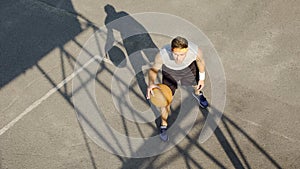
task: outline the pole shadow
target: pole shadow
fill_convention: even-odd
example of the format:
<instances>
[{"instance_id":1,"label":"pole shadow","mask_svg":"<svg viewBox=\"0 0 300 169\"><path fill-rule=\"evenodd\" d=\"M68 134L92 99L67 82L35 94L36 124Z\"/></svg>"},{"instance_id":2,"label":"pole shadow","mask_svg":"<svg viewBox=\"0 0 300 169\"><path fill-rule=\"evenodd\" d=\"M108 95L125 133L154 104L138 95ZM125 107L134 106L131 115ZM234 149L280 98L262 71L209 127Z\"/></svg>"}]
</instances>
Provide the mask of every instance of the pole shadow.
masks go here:
<instances>
[{"instance_id":1,"label":"pole shadow","mask_svg":"<svg viewBox=\"0 0 300 169\"><path fill-rule=\"evenodd\" d=\"M0 2L0 30L1 28L0 37L0 89L20 75L25 74L27 70L33 67L46 55L51 51L58 47L59 48L63 47L66 43L73 39L83 31L78 20L74 14L76 12L72 4L71 0L67 0L63 1L57 0L27 1L16 0L16 1L4 0Z\"/></svg>"},{"instance_id":2,"label":"pole shadow","mask_svg":"<svg viewBox=\"0 0 300 169\"><path fill-rule=\"evenodd\" d=\"M230 125L234 127L256 147L276 168L282 168L263 148L231 119L223 115L222 121L224 124L226 129L238 150L238 152L236 153L220 128L215 129L215 135L232 164L236 168L251 168L251 164L247 160L237 142L228 127ZM142 50L149 48L157 48L153 42L149 34L138 36L138 35L124 39L122 43L126 51L128 58L128 61L133 65L136 75L136 79L142 92L145 93L147 85L145 83L144 75L141 70L141 66L153 61L155 55L153 53L147 54ZM63 38L53 45L53 44L42 46L42 51L32 51L26 54L25 49L37 45L37 42L33 41L30 45L25 44L17 49L18 52L24 52L24 57L25 61L27 56L30 60L21 67L15 66L16 70L1 82L1 87L7 84L22 72L34 65L44 74L47 80L51 83L53 87L57 86L53 79L48 75L42 67L36 63L40 59L55 47L59 47L61 52L61 60L66 56L71 64L71 61L76 61L76 58L70 54L64 49L63 45L70 40L77 41L73 38L78 34L74 33L73 37L70 34L59 38ZM184 147L176 145L175 147L179 154L184 156L186 164L186 168L193 168L190 166L194 165L198 168L203 168L197 158L192 156L189 151L196 147L202 152L220 168L225 168L224 164L218 160L208 151L203 148L198 142L198 137L193 137L187 134L186 139L191 143ZM141 167L150 168L159 168L167 166L165 165L155 166L155 161L159 159L160 156L136 159L132 158L124 158L116 155L119 160L123 162L122 168L137 168ZM105 22L108 23L119 18L124 15L128 16L127 12L116 12L112 6L108 6L106 10L108 16ZM89 145L85 134L81 125L80 127L88 150L93 168L97 168L95 158ZM62 89L58 89L58 91L67 101L70 106L75 107L71 101L72 95L67 92L67 85ZM109 27L110 33L108 32L107 46L114 45L110 43L115 41L112 30L117 30L122 32L123 27ZM119 52L113 53L106 51L114 64L119 65L121 60L127 59L124 54L119 58L112 58ZM7 67L11 66L14 61L18 59L17 54L13 52L9 55L5 55L13 57L6 60L2 64ZM141 59L141 63L132 63L133 59L129 57L134 53L138 53L138 55ZM179 112L180 107L176 107L173 111L174 112L170 119L170 124L177 119L176 112ZM2 55L10 52L2 48L0 48L1 60L4 55ZM207 110L201 109L203 117L206 118L209 112ZM57 30L52 33L56 36L56 38L62 34ZM5 1L2 4L6 7L5 5L12 5L13 2ZM179 158L177 154L169 158L171 161ZM66 64L62 61L63 78L66 76L63 65ZM83 30L79 27L73 31L78 33ZM140 25L142 30L144 28L133 19L132 24ZM104 84L96 78L96 83L103 86ZM203 121L197 121L195 125L203 124ZM81 116L85 114L79 110L76 110ZM30 58L29 54L36 54L34 58ZM1 64L1 78L4 70ZM8 37L0 34L1 39ZM237 155L237 153L241 154L242 160ZM97 71L99 75L104 69ZM146 55L147 60L146 61L142 55ZM93 24L89 21L85 20L91 25ZM0 40L1 46L4 40ZM48 36L45 35L41 37L47 38ZM110 143L106 140L103 140L108 144ZM77 43L79 46L83 47L81 44ZM101 133L97 133L101 138ZM67 27L61 26L62 29ZM146 41L145 44L140 43ZM82 81L82 85L86 82ZM84 17L78 14L79 17ZM18 41L18 38L13 39ZM92 80L93 76L92 75L90 80ZM66 8L69 10L73 8ZM25 33L21 31L20 34ZM85 122L89 123L88 120Z\"/></svg>"},{"instance_id":3,"label":"pole shadow","mask_svg":"<svg viewBox=\"0 0 300 169\"><path fill-rule=\"evenodd\" d=\"M48 75L45 68L40 65L39 61L44 58L47 54L55 49L59 49L59 57L61 64L62 78L66 79L67 74L65 68L66 60L71 67L76 60L77 59L64 49L64 45L69 42L72 41L76 43L76 36L77 36L89 28L94 28L92 23L76 12L71 1L72 0L51 0L29 1L16 0L15 1L4 0L0 2L0 61L0 89L7 85L20 75L25 74L27 70L35 67L40 71L53 87L58 87L54 80ZM75 107L71 101L72 96L67 89L67 83L62 88L58 88L58 92L67 102L71 107ZM87 150L91 161L91 165L96 169L96 163L86 136L81 125L80 127ZM81 26L77 17L80 17L87 22L87 27L83 29ZM77 43L79 47L83 46Z\"/></svg>"},{"instance_id":4,"label":"pole shadow","mask_svg":"<svg viewBox=\"0 0 300 169\"><path fill-rule=\"evenodd\" d=\"M136 75L136 79L139 80L139 86L142 91L146 91L146 85L143 78L138 78L145 76L142 74L138 74L142 71L140 65L144 65L148 62L153 60L155 55L146 56L149 60L142 59L142 61L137 64L135 64L130 56L134 53L141 51L148 48L157 48L154 44L152 40L149 35L137 35L130 37L126 37L126 33L128 33L128 29L131 30L137 29L133 26L135 26L139 29L144 29L142 25L135 20L130 21L128 25L117 24L108 24L122 17L128 16L129 14L123 11L119 12L116 11L113 6L109 5L105 5L105 12L108 14L105 20L105 24L110 26L107 27L108 31L107 39L106 44L106 50L112 47L117 40L117 43L121 43L127 52L128 60L133 65ZM235 168L251 168L251 165L244 154L241 148L232 134L228 127L229 124L234 127L244 135L268 160L270 162L277 168L282 168L279 164L263 149L245 132L231 120L223 114L222 122L224 123L226 130L229 134L232 141L237 150L237 153L232 146L222 130L218 126L214 133L218 141L219 142L231 163ZM190 162L197 166L198 168L202 168L199 162L195 158L190 155L189 151L195 146L202 152L220 168L226 168L224 164L218 160L210 153L201 146L198 142L198 137L192 137L188 134L186 138L187 138L191 144L183 148L179 146L174 146L180 154L184 154L185 159L187 168L191 168ZM137 159L133 158L123 158L124 162L122 168L139 167L144 167L148 168L157 167L152 164L159 156L154 157L140 158ZM174 112L169 120L170 125L175 121L177 117L176 112L179 112L180 107L176 107L178 108L171 110ZM121 62L119 61L126 59L121 53L118 61L116 58L111 59L114 64L117 65ZM115 39L113 30L117 30L121 35L122 42ZM206 119L209 112L205 109L200 108L203 116ZM114 57L107 50L109 57ZM159 122L159 119L155 120L158 127ZM179 157L175 156L170 159L174 160ZM143 52L139 53L139 57L142 58L142 53ZM160 167L165 167L165 165L161 165ZM114 49L115 51L120 50L118 49ZM213 105L211 109L214 109ZM203 122L197 122L198 124ZM150 164L149 161L153 161ZM237 155L239 154L241 158ZM198 135L200 134L200 130Z\"/></svg>"}]
</instances>

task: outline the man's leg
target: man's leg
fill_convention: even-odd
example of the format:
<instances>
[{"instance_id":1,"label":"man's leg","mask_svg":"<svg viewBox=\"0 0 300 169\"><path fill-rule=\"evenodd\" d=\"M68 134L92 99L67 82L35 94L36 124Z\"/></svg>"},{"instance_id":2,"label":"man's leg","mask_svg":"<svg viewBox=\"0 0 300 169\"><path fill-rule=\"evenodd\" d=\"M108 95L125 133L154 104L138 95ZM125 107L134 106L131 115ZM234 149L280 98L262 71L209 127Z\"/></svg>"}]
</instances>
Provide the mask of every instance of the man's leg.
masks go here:
<instances>
[{"instance_id":1,"label":"man's leg","mask_svg":"<svg viewBox=\"0 0 300 169\"><path fill-rule=\"evenodd\" d=\"M161 120L162 120L160 128L160 138L164 141L168 141L169 139L168 135L167 134L167 130L168 126L167 128L168 124L167 121L170 110L170 105L169 105L165 107L161 107Z\"/></svg>"},{"instance_id":2,"label":"man's leg","mask_svg":"<svg viewBox=\"0 0 300 169\"><path fill-rule=\"evenodd\" d=\"M167 129L168 125L167 120L170 113L170 107L171 103L165 107L161 107L160 109L161 113L161 119L160 134L160 138L164 141L168 141ZM163 69L162 73L163 77L162 78L162 83L166 85L171 89L172 93L173 96L177 87L177 83L175 79L173 77L171 72L165 69L167 68L163 66L162 71Z\"/></svg>"},{"instance_id":3,"label":"man's leg","mask_svg":"<svg viewBox=\"0 0 300 169\"><path fill-rule=\"evenodd\" d=\"M194 62L190 64L188 68L189 68L189 73L186 74L186 75L181 81L183 85L192 86L194 87L194 90L193 95L197 100L201 108L206 108L208 107L208 103L202 92L198 89L196 87L198 83L199 77L199 71L197 67L196 62Z\"/></svg>"},{"instance_id":4,"label":"man's leg","mask_svg":"<svg viewBox=\"0 0 300 169\"><path fill-rule=\"evenodd\" d=\"M161 112L161 117L162 123L161 121L161 126L168 126L167 120L170 112L170 105L169 105L165 107L162 107L160 108Z\"/></svg>"}]
</instances>

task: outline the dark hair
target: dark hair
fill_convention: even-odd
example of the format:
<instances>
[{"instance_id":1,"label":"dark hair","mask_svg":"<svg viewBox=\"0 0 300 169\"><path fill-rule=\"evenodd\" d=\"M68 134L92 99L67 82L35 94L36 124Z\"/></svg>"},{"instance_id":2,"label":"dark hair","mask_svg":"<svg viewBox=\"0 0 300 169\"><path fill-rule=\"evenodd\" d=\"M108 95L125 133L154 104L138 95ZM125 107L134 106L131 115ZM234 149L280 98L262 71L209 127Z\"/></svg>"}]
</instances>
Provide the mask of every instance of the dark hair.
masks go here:
<instances>
[{"instance_id":1,"label":"dark hair","mask_svg":"<svg viewBox=\"0 0 300 169\"><path fill-rule=\"evenodd\" d=\"M172 49L177 48L187 48L188 46L188 42L185 38L178 36L172 40L171 45Z\"/></svg>"}]
</instances>

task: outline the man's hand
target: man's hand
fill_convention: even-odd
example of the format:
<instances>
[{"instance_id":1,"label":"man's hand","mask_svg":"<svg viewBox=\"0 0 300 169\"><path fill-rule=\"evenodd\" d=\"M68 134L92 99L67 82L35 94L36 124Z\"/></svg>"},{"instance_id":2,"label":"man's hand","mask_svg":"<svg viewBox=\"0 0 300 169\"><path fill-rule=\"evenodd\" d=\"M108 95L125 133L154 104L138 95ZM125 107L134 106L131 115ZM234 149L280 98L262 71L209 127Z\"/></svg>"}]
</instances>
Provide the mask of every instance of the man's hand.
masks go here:
<instances>
[{"instance_id":1,"label":"man's hand","mask_svg":"<svg viewBox=\"0 0 300 169\"><path fill-rule=\"evenodd\" d=\"M152 90L155 88L159 88L160 87L154 84L152 84L148 86L147 90L147 94L146 98L149 99L150 99L150 96L155 94L153 92Z\"/></svg>"},{"instance_id":2,"label":"man's hand","mask_svg":"<svg viewBox=\"0 0 300 169\"><path fill-rule=\"evenodd\" d=\"M201 91L204 87L204 80L199 80L198 82L197 89L199 89Z\"/></svg>"}]
</instances>

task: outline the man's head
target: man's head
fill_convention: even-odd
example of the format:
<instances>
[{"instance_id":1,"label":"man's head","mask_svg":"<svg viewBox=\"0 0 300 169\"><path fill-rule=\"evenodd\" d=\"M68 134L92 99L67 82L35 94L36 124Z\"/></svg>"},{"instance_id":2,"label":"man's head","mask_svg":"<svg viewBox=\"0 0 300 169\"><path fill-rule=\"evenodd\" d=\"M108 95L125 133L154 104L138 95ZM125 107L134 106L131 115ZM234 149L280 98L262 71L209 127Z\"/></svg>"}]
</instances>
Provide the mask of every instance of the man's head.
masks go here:
<instances>
[{"instance_id":1,"label":"man's head","mask_svg":"<svg viewBox=\"0 0 300 169\"><path fill-rule=\"evenodd\" d=\"M112 5L108 4L104 7L104 9L106 13L111 15L115 13L116 13L116 11L114 7Z\"/></svg>"},{"instance_id":2,"label":"man's head","mask_svg":"<svg viewBox=\"0 0 300 169\"><path fill-rule=\"evenodd\" d=\"M188 41L184 38L179 36L175 38L174 38L171 43L172 52L176 63L178 64L182 63L186 56L186 54L188 50Z\"/></svg>"},{"instance_id":3,"label":"man's head","mask_svg":"<svg viewBox=\"0 0 300 169\"><path fill-rule=\"evenodd\" d=\"M179 49L188 48L188 42L185 38L178 36L172 40L171 44L172 50L175 48L181 48Z\"/></svg>"}]
</instances>

